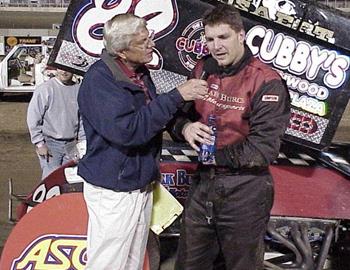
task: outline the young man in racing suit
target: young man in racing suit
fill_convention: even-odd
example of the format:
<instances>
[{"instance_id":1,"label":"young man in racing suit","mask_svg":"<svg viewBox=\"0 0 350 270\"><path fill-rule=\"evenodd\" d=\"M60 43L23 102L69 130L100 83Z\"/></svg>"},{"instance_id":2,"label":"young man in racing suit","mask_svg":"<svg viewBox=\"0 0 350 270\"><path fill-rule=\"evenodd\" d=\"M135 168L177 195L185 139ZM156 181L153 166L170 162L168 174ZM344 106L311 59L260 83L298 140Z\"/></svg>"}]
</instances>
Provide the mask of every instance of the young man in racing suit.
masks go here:
<instances>
[{"instance_id":1,"label":"young man in racing suit","mask_svg":"<svg viewBox=\"0 0 350 270\"><path fill-rule=\"evenodd\" d=\"M227 270L251 270L262 269L263 261L263 240L273 201L273 183L268 167L278 155L282 136L289 121L290 109L289 95L277 72L253 57L245 42L245 34L242 21L238 11L231 6L223 5L215 8L206 15L203 20L207 45L212 56L198 63L193 73L195 77L202 77L206 73L209 90L207 98L194 101L194 106L176 120L173 130L174 137L188 141L193 148L199 151L199 144L209 142L213 131L206 125L209 114L215 114L217 132L215 161L211 164L199 164L199 175L193 178L183 217L183 223L177 258L176 269L207 269L212 269L216 258L221 252Z\"/></svg>"}]
</instances>

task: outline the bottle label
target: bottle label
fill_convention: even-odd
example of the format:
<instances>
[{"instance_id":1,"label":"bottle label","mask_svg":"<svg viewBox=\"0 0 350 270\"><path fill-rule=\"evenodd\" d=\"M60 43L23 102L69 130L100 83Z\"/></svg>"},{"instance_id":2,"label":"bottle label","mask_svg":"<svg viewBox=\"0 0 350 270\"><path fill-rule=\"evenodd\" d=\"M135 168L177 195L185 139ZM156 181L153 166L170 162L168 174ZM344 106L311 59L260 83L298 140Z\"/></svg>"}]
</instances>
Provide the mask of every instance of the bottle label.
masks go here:
<instances>
[{"instance_id":1,"label":"bottle label","mask_svg":"<svg viewBox=\"0 0 350 270\"><path fill-rule=\"evenodd\" d=\"M199 157L199 161L203 163L204 164L213 164L215 161L215 154L216 148L215 141L216 137L214 136L212 136L213 143L211 144L202 144L200 150Z\"/></svg>"},{"instance_id":2,"label":"bottle label","mask_svg":"<svg viewBox=\"0 0 350 270\"><path fill-rule=\"evenodd\" d=\"M208 126L212 129L213 133L211 137L211 141L213 141L209 144L201 144L199 153L198 160L204 164L214 164L215 162L216 141L216 119L215 115L211 114L208 117Z\"/></svg>"}]
</instances>

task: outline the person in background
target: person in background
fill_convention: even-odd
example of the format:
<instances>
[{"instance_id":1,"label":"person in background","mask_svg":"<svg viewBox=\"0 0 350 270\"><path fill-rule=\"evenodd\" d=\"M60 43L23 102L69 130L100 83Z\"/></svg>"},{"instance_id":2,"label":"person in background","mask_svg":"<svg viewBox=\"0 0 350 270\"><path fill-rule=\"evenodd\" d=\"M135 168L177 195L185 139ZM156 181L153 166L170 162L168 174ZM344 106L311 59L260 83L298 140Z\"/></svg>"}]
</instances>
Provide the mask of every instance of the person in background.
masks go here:
<instances>
[{"instance_id":1,"label":"person in background","mask_svg":"<svg viewBox=\"0 0 350 270\"><path fill-rule=\"evenodd\" d=\"M45 76L45 71L47 63L48 62L44 61L44 57L41 53L37 53L35 59L34 65L34 69L33 76L35 84L38 85L49 79L49 77Z\"/></svg>"},{"instance_id":2,"label":"person in background","mask_svg":"<svg viewBox=\"0 0 350 270\"><path fill-rule=\"evenodd\" d=\"M173 137L187 141L195 150L200 151L200 144L207 144L208 140L216 144L215 156L207 161L199 164L198 175L193 178L184 211L176 264L178 270L212 269L219 253L226 270L259 270L263 268L263 241L273 201L273 181L268 168L278 155L282 137L289 122L290 112L289 94L278 73L254 57L245 43L245 32L239 12L231 5L218 5L204 16L203 22L207 46L211 55L199 62L193 72L194 78L206 74L209 90L207 98L195 101L192 107L186 105L187 109L177 119L173 128ZM206 121L211 114L216 121L216 131L211 130Z\"/></svg>"},{"instance_id":3,"label":"person in background","mask_svg":"<svg viewBox=\"0 0 350 270\"><path fill-rule=\"evenodd\" d=\"M55 77L37 86L34 92L28 107L27 116L27 123L30 134L31 141L35 146L39 159L42 172L42 180L53 171L71 159L69 151L74 148L76 142L85 139L84 131L81 125L78 106L77 98L80 85L73 82L73 73L58 69Z\"/></svg>"},{"instance_id":4,"label":"person in background","mask_svg":"<svg viewBox=\"0 0 350 270\"><path fill-rule=\"evenodd\" d=\"M151 31L147 29L145 20L132 14L118 14L105 23L103 31L104 49L101 55L101 59L92 65L84 77L78 98L79 105L87 140L87 152L78 164L78 174L85 180L83 192L89 215L87 238L87 270L105 269L122 270L137 270L142 269L151 216L152 198L152 182L160 180L159 157L161 147L162 131L185 101L204 98L207 93L207 84L204 80L192 79L164 94L158 95L145 64L149 63L152 59L153 48L155 45Z\"/></svg>"}]
</instances>

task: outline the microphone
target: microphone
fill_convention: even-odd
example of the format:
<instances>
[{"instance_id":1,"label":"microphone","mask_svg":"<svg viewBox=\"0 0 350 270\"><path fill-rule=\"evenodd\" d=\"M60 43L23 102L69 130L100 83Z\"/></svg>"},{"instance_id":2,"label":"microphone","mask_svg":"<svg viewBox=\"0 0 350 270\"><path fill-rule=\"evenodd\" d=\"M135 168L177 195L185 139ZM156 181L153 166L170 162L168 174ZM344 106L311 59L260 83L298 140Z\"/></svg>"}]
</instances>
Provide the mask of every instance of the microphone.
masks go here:
<instances>
[{"instance_id":1,"label":"microphone","mask_svg":"<svg viewBox=\"0 0 350 270\"><path fill-rule=\"evenodd\" d=\"M207 80L210 75L213 74L218 73L217 70L218 68L216 60L212 57L207 57L204 61L203 68L202 72L199 78L199 79L206 80Z\"/></svg>"},{"instance_id":2,"label":"microphone","mask_svg":"<svg viewBox=\"0 0 350 270\"><path fill-rule=\"evenodd\" d=\"M203 70L199 78L199 79L206 80L207 80L210 74L207 74L209 73L205 70Z\"/></svg>"}]
</instances>

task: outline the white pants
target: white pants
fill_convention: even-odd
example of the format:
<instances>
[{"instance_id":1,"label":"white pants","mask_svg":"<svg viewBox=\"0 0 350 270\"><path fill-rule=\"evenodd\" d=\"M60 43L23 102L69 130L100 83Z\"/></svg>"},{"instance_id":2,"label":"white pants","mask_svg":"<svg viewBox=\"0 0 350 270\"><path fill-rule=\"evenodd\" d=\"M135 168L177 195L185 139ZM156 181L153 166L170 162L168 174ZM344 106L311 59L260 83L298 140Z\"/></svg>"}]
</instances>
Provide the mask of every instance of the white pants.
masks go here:
<instances>
[{"instance_id":1,"label":"white pants","mask_svg":"<svg viewBox=\"0 0 350 270\"><path fill-rule=\"evenodd\" d=\"M84 197L87 207L89 216L87 240L87 262L85 270L137 270L142 269L144 260L149 229L153 199L152 192L147 191L141 192L138 190L130 192L117 192L107 189L95 186L88 183L84 182Z\"/></svg>"}]
</instances>

